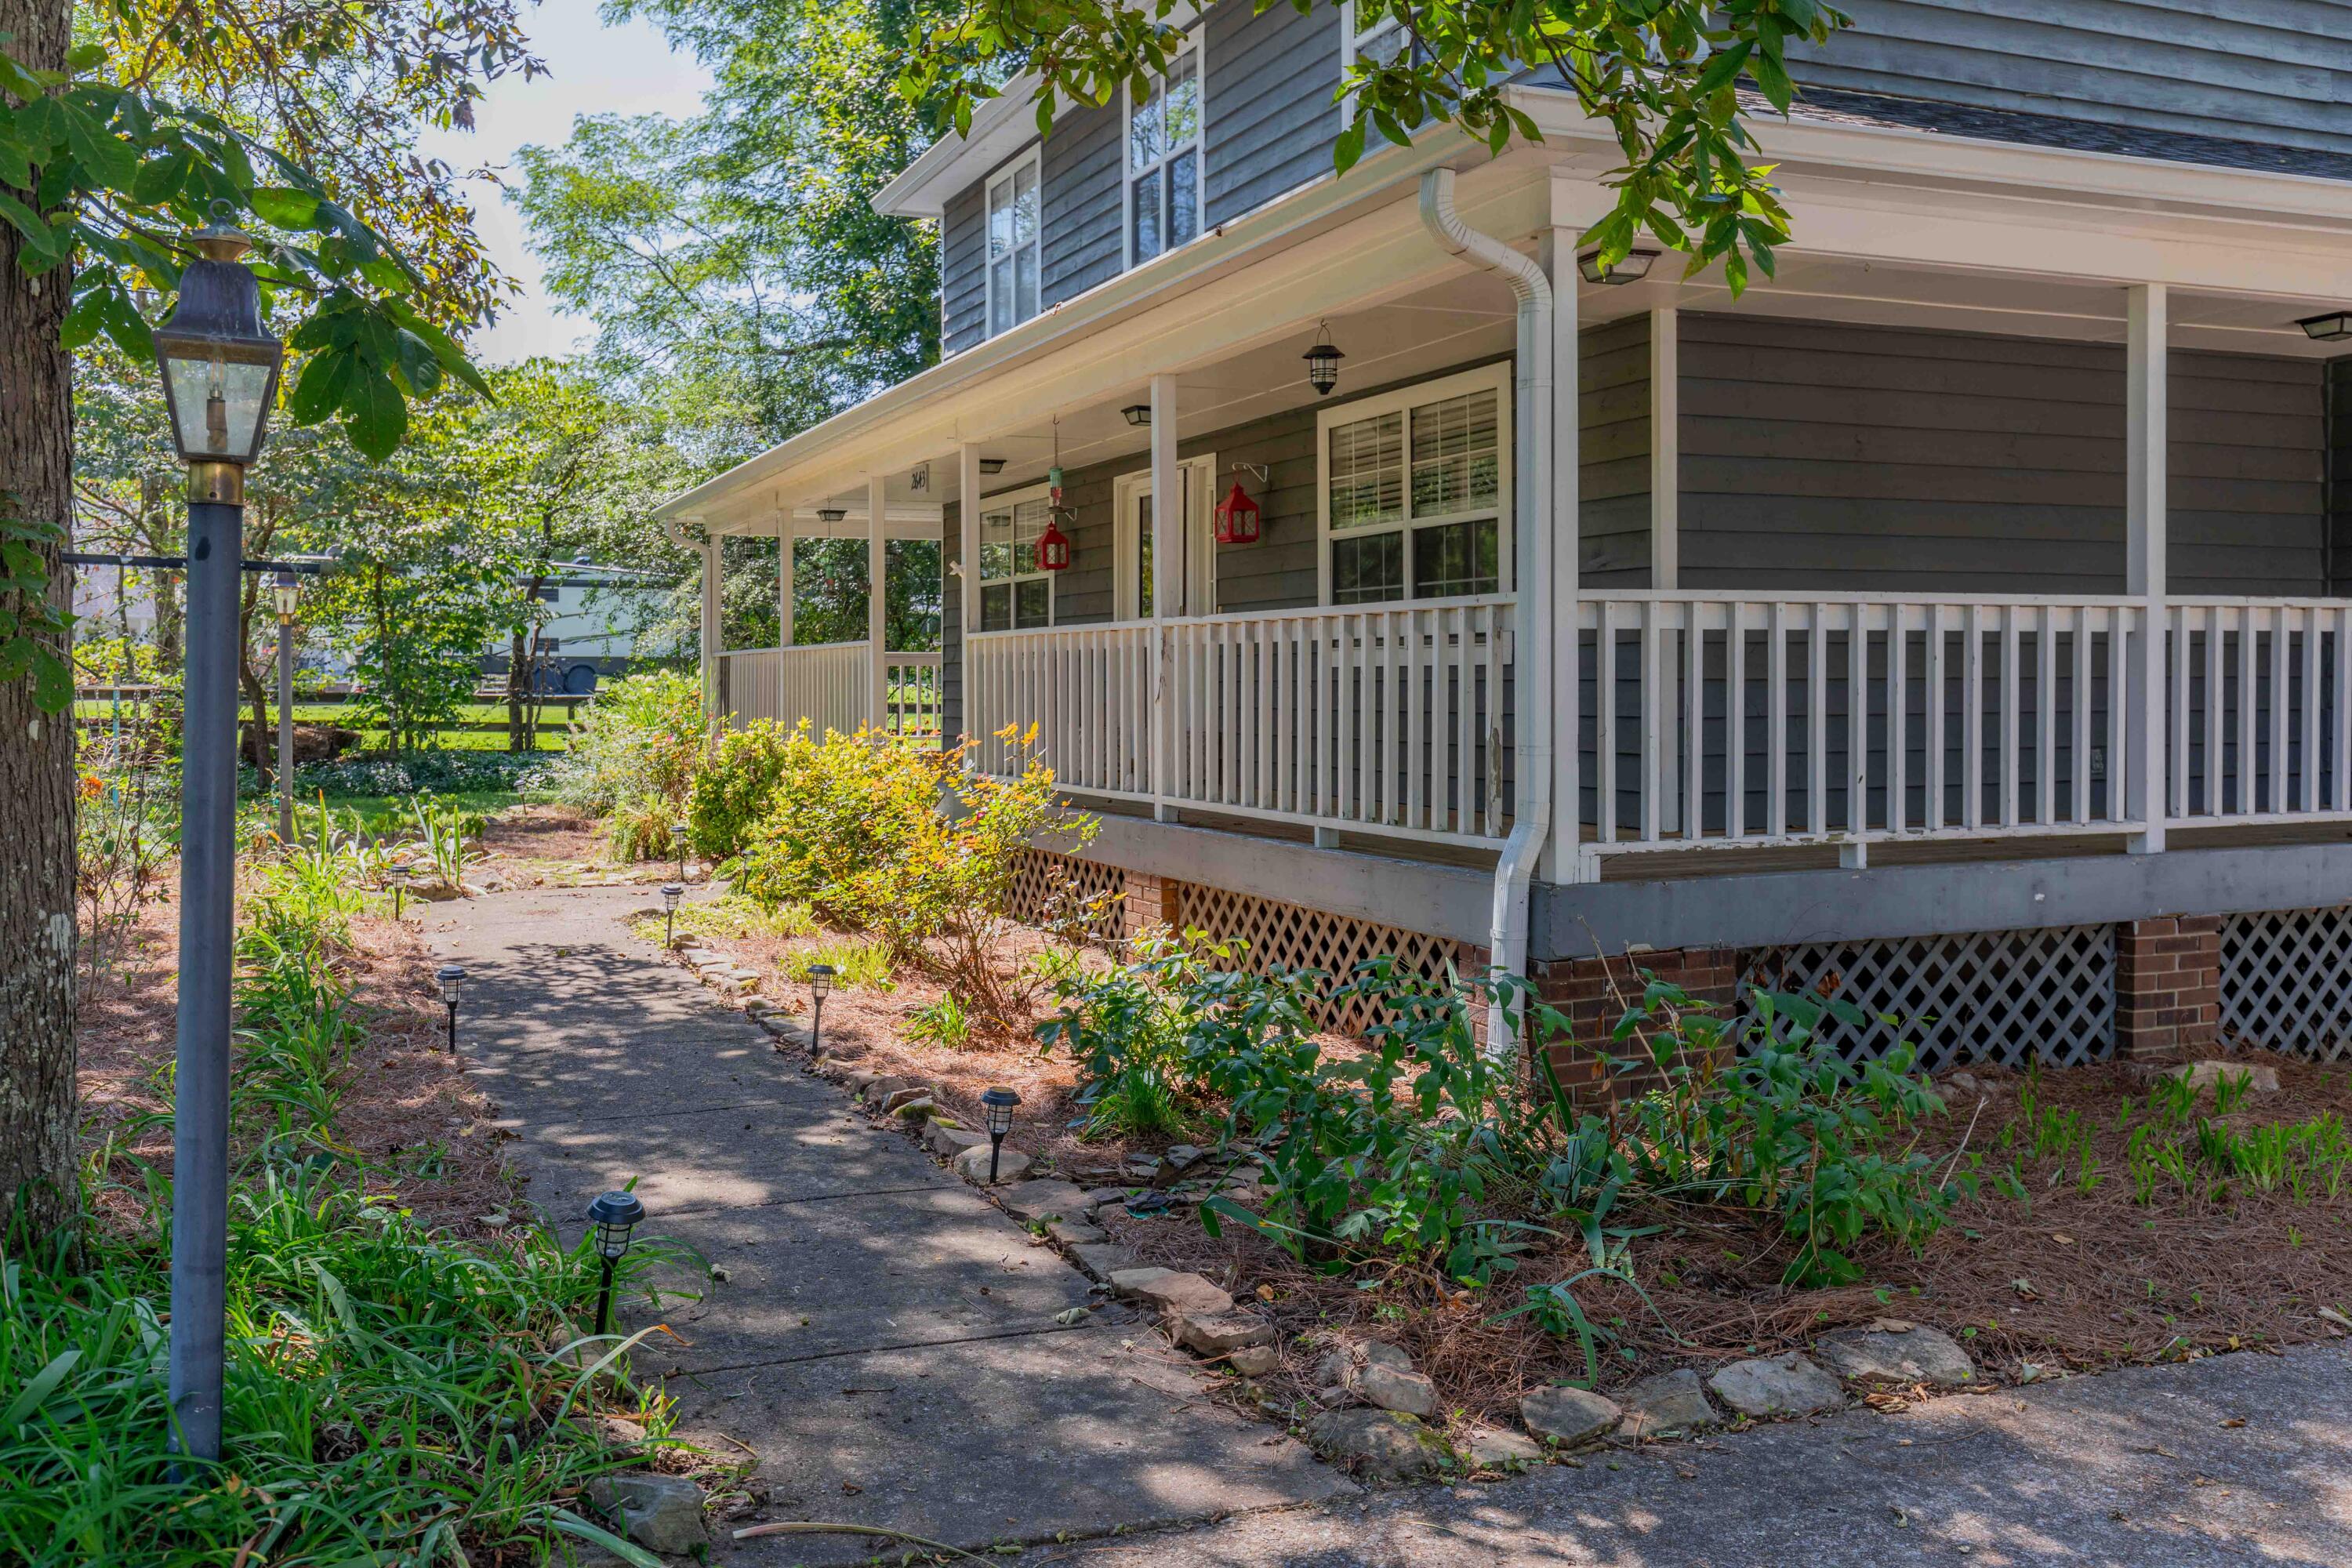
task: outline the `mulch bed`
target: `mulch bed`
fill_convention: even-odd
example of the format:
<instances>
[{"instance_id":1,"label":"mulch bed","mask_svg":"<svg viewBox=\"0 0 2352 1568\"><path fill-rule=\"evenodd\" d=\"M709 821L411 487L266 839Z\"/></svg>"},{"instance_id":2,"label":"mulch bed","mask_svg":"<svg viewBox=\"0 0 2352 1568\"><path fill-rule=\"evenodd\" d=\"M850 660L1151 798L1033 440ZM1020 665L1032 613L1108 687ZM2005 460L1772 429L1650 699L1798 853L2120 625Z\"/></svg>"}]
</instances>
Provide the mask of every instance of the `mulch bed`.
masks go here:
<instances>
[{"instance_id":1,"label":"mulch bed","mask_svg":"<svg viewBox=\"0 0 2352 1568\"><path fill-rule=\"evenodd\" d=\"M1975 1068L1976 1090L1946 1087L1950 1110L1922 1132L1920 1148L1948 1161L1966 1148L1983 1152L1983 1185L1918 1256L1883 1243L1858 1251L1864 1284L1801 1290L1779 1283L1791 1247L1773 1221L1718 1205L1640 1202L1619 1208L1613 1225L1664 1227L1633 1244L1638 1292L1602 1279L1576 1287L1585 1310L1617 1340L1601 1350L1601 1390L1679 1365L1706 1373L1727 1360L1801 1348L1830 1331L1889 1316L1937 1326L1959 1338L1990 1385L2236 1349L2267 1349L2344 1333L2319 1310L2352 1311L2352 1193L2305 1202L2234 1183L2216 1201L2165 1190L2148 1205L2134 1202L2117 1112L2126 1096L2144 1103L2153 1069L2129 1063L2023 1074ZM1318 1347L1345 1339L1379 1338L1402 1346L1437 1384L1442 1409L1467 1422L1513 1426L1522 1393L1587 1373L1581 1351L1519 1317L1496 1316L1524 1300L1524 1288L1570 1278L1590 1263L1574 1237L1538 1247L1486 1292L1465 1291L1430 1275L1321 1277L1237 1226L1212 1239L1188 1206L1140 1216L1111 1206L1096 1222L1151 1262L1208 1275L1281 1328L1286 1364L1253 1389L1251 1401L1276 1414L1310 1408ZM837 993L824 1006L825 1040L866 1070L938 1086L935 1097L964 1126L980 1125L979 1091L996 1082L1016 1088L1024 1100L1015 1143L1088 1184L1132 1155L1159 1153L1168 1142L1080 1136L1071 1064L1014 1039L955 1052L904 1037L907 1015L941 994L936 980L905 973L893 991ZM2252 1097L2232 1123L2297 1122L2327 1112L2352 1120L2352 1070L2252 1051L2242 1059L2277 1069L2279 1092ZM2032 1157L2028 1096L2043 1107L2083 1113L2099 1180L2084 1190L2079 1160ZM762 975L762 993L806 1019L805 992L776 978L785 954L822 939L700 939ZM1991 1187L2021 1148L2025 1200ZM1024 963L1045 937L1024 930L1006 961Z\"/></svg>"},{"instance_id":2,"label":"mulch bed","mask_svg":"<svg viewBox=\"0 0 2352 1568\"><path fill-rule=\"evenodd\" d=\"M511 1207L516 1190L499 1149L504 1136L492 1124L489 1106L443 1047L445 1019L431 973L436 965L413 924L364 915L352 919L352 947L336 961L353 987L353 1009L368 1032L352 1054L335 1128L342 1142L370 1163L370 1190L393 1193L426 1221L462 1235L487 1235L497 1227L486 1220ZM134 1159L170 1164L169 1129L134 1125L142 1116L169 1110L170 1068L175 1046L177 904L169 892L141 909L136 925L113 945L117 957L93 983L85 967L79 1014L79 1084L86 1145L117 1140L111 1177L135 1182ZM124 1223L135 1209L127 1194L99 1194L100 1215ZM166 867L162 885L172 888L177 873Z\"/></svg>"}]
</instances>

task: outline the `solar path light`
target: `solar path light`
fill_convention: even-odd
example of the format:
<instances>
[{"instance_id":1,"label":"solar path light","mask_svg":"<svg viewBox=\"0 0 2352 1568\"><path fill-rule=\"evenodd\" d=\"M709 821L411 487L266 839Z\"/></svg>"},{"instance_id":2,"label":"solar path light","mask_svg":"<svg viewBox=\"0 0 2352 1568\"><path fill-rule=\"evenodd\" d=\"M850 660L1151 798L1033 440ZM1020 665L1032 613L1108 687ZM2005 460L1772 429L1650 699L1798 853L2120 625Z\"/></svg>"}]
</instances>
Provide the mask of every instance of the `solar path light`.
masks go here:
<instances>
[{"instance_id":1,"label":"solar path light","mask_svg":"<svg viewBox=\"0 0 2352 1568\"><path fill-rule=\"evenodd\" d=\"M674 917L685 889L681 882L662 885L659 890L664 902L665 921L665 948L674 946Z\"/></svg>"},{"instance_id":2,"label":"solar path light","mask_svg":"<svg viewBox=\"0 0 2352 1568\"><path fill-rule=\"evenodd\" d=\"M813 1002L812 1056L821 1052L822 1037L822 1010L824 999L832 992L836 971L831 964L816 963L808 967L808 983Z\"/></svg>"},{"instance_id":3,"label":"solar path light","mask_svg":"<svg viewBox=\"0 0 2352 1568\"><path fill-rule=\"evenodd\" d=\"M457 1051L457 1016L461 986L467 974L463 967L453 963L441 966L436 970L435 977L439 985L447 1017L447 1047L453 1058Z\"/></svg>"},{"instance_id":4,"label":"solar path light","mask_svg":"<svg viewBox=\"0 0 2352 1568\"><path fill-rule=\"evenodd\" d=\"M634 1227L646 1218L646 1207L634 1194L625 1191L609 1191L594 1199L586 1210L602 1269L593 1333L600 1337L607 1333L611 1292L615 1265L630 1247Z\"/></svg>"},{"instance_id":5,"label":"solar path light","mask_svg":"<svg viewBox=\"0 0 2352 1568\"><path fill-rule=\"evenodd\" d=\"M1017 1092L1008 1087L993 1086L984 1091L981 1099L984 1109L985 1127L991 1142L991 1158L988 1183L992 1185L996 1184L1003 1144L1013 1125L1014 1109L1023 1102Z\"/></svg>"}]
</instances>

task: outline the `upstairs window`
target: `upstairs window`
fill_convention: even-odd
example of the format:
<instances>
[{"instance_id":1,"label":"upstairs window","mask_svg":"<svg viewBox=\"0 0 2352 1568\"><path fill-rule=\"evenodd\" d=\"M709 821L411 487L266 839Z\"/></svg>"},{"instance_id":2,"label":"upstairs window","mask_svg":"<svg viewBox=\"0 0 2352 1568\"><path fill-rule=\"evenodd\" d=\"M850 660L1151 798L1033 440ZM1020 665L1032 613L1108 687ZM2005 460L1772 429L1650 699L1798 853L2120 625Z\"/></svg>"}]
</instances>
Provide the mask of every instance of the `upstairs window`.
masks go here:
<instances>
[{"instance_id":1,"label":"upstairs window","mask_svg":"<svg viewBox=\"0 0 2352 1568\"><path fill-rule=\"evenodd\" d=\"M987 316L992 337L1035 316L1039 310L1041 202L1038 154L1032 150L991 179L987 191Z\"/></svg>"},{"instance_id":2,"label":"upstairs window","mask_svg":"<svg viewBox=\"0 0 2352 1568\"><path fill-rule=\"evenodd\" d=\"M1128 265L1134 266L1190 242L1200 233L1201 191L1201 102L1200 50L1192 47L1172 62L1167 74L1144 99L1130 96L1127 142Z\"/></svg>"},{"instance_id":3,"label":"upstairs window","mask_svg":"<svg viewBox=\"0 0 2352 1568\"><path fill-rule=\"evenodd\" d=\"M1340 9L1343 45L1342 69L1361 61L1384 65L1400 58L1410 41L1402 22L1383 5L1370 5L1363 0L1343 0Z\"/></svg>"},{"instance_id":4,"label":"upstairs window","mask_svg":"<svg viewBox=\"0 0 2352 1568\"><path fill-rule=\"evenodd\" d=\"M1325 601L1338 605L1498 594L1507 587L1502 521L1509 512L1507 365L1497 365L1323 412L1319 416L1323 490Z\"/></svg>"},{"instance_id":5,"label":"upstairs window","mask_svg":"<svg viewBox=\"0 0 2352 1568\"><path fill-rule=\"evenodd\" d=\"M1052 574L1037 567L1036 542L1045 530L1050 504L1043 488L1024 495L984 502L980 529L980 630L986 632L1043 627L1052 624Z\"/></svg>"}]
</instances>

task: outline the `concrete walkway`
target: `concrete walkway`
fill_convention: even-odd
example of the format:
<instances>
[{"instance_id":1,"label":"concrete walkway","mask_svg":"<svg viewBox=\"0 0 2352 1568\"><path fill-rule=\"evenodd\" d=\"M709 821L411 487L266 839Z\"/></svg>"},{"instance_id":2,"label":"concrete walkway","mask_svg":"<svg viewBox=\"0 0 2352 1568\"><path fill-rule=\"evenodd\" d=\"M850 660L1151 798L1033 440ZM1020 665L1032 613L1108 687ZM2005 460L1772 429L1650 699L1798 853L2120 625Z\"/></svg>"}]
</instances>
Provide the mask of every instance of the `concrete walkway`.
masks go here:
<instances>
[{"instance_id":1,"label":"concrete walkway","mask_svg":"<svg viewBox=\"0 0 2352 1568\"><path fill-rule=\"evenodd\" d=\"M678 1275L701 1301L625 1305L623 1326L669 1325L635 1353L639 1373L665 1377L686 1436L725 1456L750 1450L771 1500L761 1518L881 1525L970 1549L1150 1526L1329 1499L1356 1489L1278 1431L1220 1410L1152 1331L1115 1308L1076 1328L1055 1324L1055 1314L1092 1300L1085 1279L900 1135L872 1127L838 1089L788 1065L760 1030L622 929L621 917L656 901L644 888L520 890L436 908L425 920L434 952L468 968L460 1049L513 1132L529 1197L571 1238L591 1197L633 1178L650 1215L645 1232L686 1243L727 1274L724 1283ZM719 1559L746 1565L856 1563L905 1545L868 1535L788 1536L733 1545L719 1532Z\"/></svg>"}]
</instances>

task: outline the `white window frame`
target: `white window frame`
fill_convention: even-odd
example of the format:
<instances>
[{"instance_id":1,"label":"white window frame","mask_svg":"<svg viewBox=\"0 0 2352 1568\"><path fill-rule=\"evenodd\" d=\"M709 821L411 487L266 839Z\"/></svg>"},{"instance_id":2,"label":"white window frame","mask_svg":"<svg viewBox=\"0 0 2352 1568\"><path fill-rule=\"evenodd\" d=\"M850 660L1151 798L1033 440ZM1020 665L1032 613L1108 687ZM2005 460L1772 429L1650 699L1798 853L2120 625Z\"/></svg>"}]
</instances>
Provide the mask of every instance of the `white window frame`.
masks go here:
<instances>
[{"instance_id":1,"label":"white window frame","mask_svg":"<svg viewBox=\"0 0 2352 1568\"><path fill-rule=\"evenodd\" d=\"M1034 145L992 170L982 183L982 199L981 247L983 275L983 342L1043 313L1045 305L1042 253L1045 226L1045 196L1040 148ZM991 195L1000 181L1016 177L1024 164L1034 173L1037 206L1035 235L1030 245L1036 252L1038 266L1038 310L1030 316L1020 316L1016 280L1012 319L1003 330L995 326L996 257L991 254L993 211ZM1017 280L1017 247L1013 270Z\"/></svg>"},{"instance_id":2,"label":"white window frame","mask_svg":"<svg viewBox=\"0 0 2352 1568\"><path fill-rule=\"evenodd\" d=\"M1035 568L992 580L980 575L973 601L975 620L972 635L992 636L1044 629L1056 625L1058 613L1058 595L1055 580L1060 574ZM1017 612L1018 584L1043 578L1047 585L1047 616L1042 626L1015 626L985 632L979 630L979 623L984 620L983 600L988 587L1000 584L1009 586L1013 594L1013 603ZM974 534L982 555L971 564L976 575L982 572L986 548L985 531L987 516L994 512L1013 513L1024 503L1050 500L1050 487L1043 482L1022 489L982 497L978 506L982 516Z\"/></svg>"},{"instance_id":3,"label":"white window frame","mask_svg":"<svg viewBox=\"0 0 2352 1568\"><path fill-rule=\"evenodd\" d=\"M1362 45L1367 39L1391 32L1402 33L1402 25L1391 16L1384 14L1381 21L1370 28L1360 29L1357 25L1357 0L1340 0L1340 64L1342 76L1354 66L1360 57ZM1343 105L1343 116L1352 117L1354 110L1354 96L1351 92ZM1410 47L1410 37L1404 41Z\"/></svg>"},{"instance_id":4,"label":"white window frame","mask_svg":"<svg viewBox=\"0 0 2352 1568\"><path fill-rule=\"evenodd\" d=\"M1193 507L1202 526L1197 531L1189 526L1195 519L1186 519L1189 559L1186 564L1187 599L1192 578L1197 574L1208 608L1186 607L1186 617L1217 613L1217 549L1213 538L1217 470L1215 454L1201 454L1179 460L1179 470L1187 475L1195 495L1205 499L1205 504ZM1115 560L1114 616L1118 621L1142 621L1153 618L1153 605L1140 603L1137 574L1139 564L1139 531L1129 526L1129 513L1136 494L1153 492L1152 473L1149 468L1118 476L1114 481Z\"/></svg>"},{"instance_id":5,"label":"white window frame","mask_svg":"<svg viewBox=\"0 0 2352 1568\"><path fill-rule=\"evenodd\" d=\"M1185 45L1171 61L1190 58L1193 63L1196 111L1193 142L1196 225L1190 245L1209 233L1206 210L1205 172L1208 140L1207 71L1204 28L1195 26L1188 35ZM1121 250L1124 270L1167 255L1181 247L1164 242L1153 257L1138 258L1134 244L1134 186L1142 173L1129 166L1136 104L1131 82L1122 89L1123 110L1118 153L1121 193ZM1150 167L1155 174L1165 166L1172 153L1165 150ZM1164 96L1164 79L1153 89Z\"/></svg>"},{"instance_id":6,"label":"white window frame","mask_svg":"<svg viewBox=\"0 0 2352 1568\"><path fill-rule=\"evenodd\" d=\"M1391 531L1402 533L1406 595L1381 604L1398 606L1447 603L1445 598L1419 599L1412 595L1412 535L1418 528L1445 525L1485 515L1486 509L1420 520L1412 517L1412 409L1489 388L1496 394L1497 481L1495 510L1497 531L1497 596L1515 592L1515 530L1516 427L1513 407L1513 365L1507 360L1318 410L1317 437L1318 603L1331 605L1332 552L1335 537L1362 538ZM1330 430L1393 412L1402 413L1403 428L1403 516L1395 523L1333 531L1330 510ZM1373 608L1371 604L1346 608Z\"/></svg>"}]
</instances>

